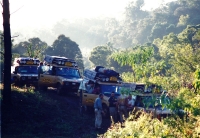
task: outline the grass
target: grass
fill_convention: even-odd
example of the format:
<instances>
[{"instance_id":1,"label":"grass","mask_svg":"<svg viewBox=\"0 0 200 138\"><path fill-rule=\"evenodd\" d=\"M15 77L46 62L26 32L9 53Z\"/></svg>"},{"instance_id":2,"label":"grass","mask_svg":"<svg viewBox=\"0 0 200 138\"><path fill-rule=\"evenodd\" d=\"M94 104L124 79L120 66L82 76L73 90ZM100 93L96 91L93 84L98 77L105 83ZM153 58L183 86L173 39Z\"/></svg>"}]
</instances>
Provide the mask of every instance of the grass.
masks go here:
<instances>
[{"instance_id":1,"label":"grass","mask_svg":"<svg viewBox=\"0 0 200 138\"><path fill-rule=\"evenodd\" d=\"M67 97L59 96L52 92L39 92L32 89L26 90L28 89L21 89L13 88L12 95L11 100L12 98L12 105L9 109L2 105L2 119L1 123L2 125L1 129L2 135L1 133L2 138L39 138L41 137L48 138L96 138L100 134L105 132L98 132L94 130L94 114L86 114L80 115L78 105L78 101L76 104L77 99L73 97ZM73 98L76 100L73 105L66 100L71 98Z\"/></svg>"}]
</instances>

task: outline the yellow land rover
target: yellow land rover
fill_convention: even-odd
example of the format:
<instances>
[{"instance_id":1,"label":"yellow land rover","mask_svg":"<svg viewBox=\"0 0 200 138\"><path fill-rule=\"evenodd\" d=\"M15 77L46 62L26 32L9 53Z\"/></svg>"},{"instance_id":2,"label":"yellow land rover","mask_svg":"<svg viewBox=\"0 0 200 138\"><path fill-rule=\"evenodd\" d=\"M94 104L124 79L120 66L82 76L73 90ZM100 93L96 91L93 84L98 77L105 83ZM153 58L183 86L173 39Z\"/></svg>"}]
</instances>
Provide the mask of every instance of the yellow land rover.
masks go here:
<instances>
[{"instance_id":1,"label":"yellow land rover","mask_svg":"<svg viewBox=\"0 0 200 138\"><path fill-rule=\"evenodd\" d=\"M15 58L12 66L11 67L11 79L13 82L15 86L17 86L21 87L25 85L28 86L32 85L36 87L37 87L38 83L38 75L37 66L38 66L40 62L39 59L26 57L21 57L19 58Z\"/></svg>"},{"instance_id":2,"label":"yellow land rover","mask_svg":"<svg viewBox=\"0 0 200 138\"><path fill-rule=\"evenodd\" d=\"M39 88L45 90L49 87L57 88L56 89L57 93L60 94L70 92L77 92L81 81L82 81L82 77L81 76L76 62L72 59L66 58L67 57L52 56L46 55L44 58L44 66L42 67L43 71L43 74L40 74L38 84L39 84Z\"/></svg>"},{"instance_id":3,"label":"yellow land rover","mask_svg":"<svg viewBox=\"0 0 200 138\"><path fill-rule=\"evenodd\" d=\"M98 97L99 93L103 93L104 94L104 98L102 102L103 109L106 115L104 116L108 116L109 114L109 107L108 109L109 104L108 100L111 95L111 92L115 92L116 99L119 95L120 97L120 88L122 85L122 80L119 76L119 74L112 71L110 70L109 72L111 73L102 73L97 71L97 69L95 72L95 69L87 69L85 70L84 71L84 78L80 85L79 90L78 96L80 96L80 101L82 105L81 106L86 108L93 108L95 100ZM99 90L91 93L88 89L87 86L88 84L89 86L91 81L94 82L94 87L93 85L94 91L98 86Z\"/></svg>"}]
</instances>

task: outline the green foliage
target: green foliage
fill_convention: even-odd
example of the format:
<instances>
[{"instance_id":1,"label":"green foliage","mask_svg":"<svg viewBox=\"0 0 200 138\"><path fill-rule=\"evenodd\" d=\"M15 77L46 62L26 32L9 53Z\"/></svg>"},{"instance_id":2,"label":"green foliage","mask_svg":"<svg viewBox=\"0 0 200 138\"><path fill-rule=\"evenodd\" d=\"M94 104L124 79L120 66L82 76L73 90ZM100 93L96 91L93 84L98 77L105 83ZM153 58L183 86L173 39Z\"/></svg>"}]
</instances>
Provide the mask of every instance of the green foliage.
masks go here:
<instances>
[{"instance_id":1,"label":"green foliage","mask_svg":"<svg viewBox=\"0 0 200 138\"><path fill-rule=\"evenodd\" d=\"M21 56L25 56L39 58L41 60L42 60L44 52L47 47L47 43L40 40L39 38L35 37L36 38L32 38L28 39L28 41L21 42L18 44L14 45L12 51L13 53L17 53Z\"/></svg>"},{"instance_id":2,"label":"green foliage","mask_svg":"<svg viewBox=\"0 0 200 138\"><path fill-rule=\"evenodd\" d=\"M130 89L122 87L120 90L120 94L124 95L128 95L132 93L131 92Z\"/></svg>"},{"instance_id":3,"label":"green foliage","mask_svg":"<svg viewBox=\"0 0 200 138\"><path fill-rule=\"evenodd\" d=\"M186 113L190 115L191 116L199 116L200 114L200 95L194 93L194 92L187 88L181 88L179 92L178 91L178 95L172 97L172 99L170 103L170 104L167 105L167 108L169 108L173 111L178 114L184 114Z\"/></svg>"},{"instance_id":4,"label":"green foliage","mask_svg":"<svg viewBox=\"0 0 200 138\"><path fill-rule=\"evenodd\" d=\"M174 86L170 85L173 87L180 88L181 86L186 87L187 85L191 85L193 79L192 77L192 73L196 70L198 65L199 65L198 59L200 59L199 51L200 53L199 44L199 29L198 25L196 26L189 26L178 35L172 33L168 34L170 35L164 36L162 40L158 39L154 40L154 44L158 46L159 50L160 58L164 60L165 62L165 70L164 74L168 76L169 77L173 77L173 79L178 83L169 83L171 84L175 84Z\"/></svg>"},{"instance_id":5,"label":"green foliage","mask_svg":"<svg viewBox=\"0 0 200 138\"><path fill-rule=\"evenodd\" d=\"M116 71L120 73L121 75L121 73L130 72L131 74L132 70L132 67L128 65L121 66L118 62L112 59L112 55L110 56L109 56L107 60L108 66L110 68L111 68Z\"/></svg>"},{"instance_id":6,"label":"green foliage","mask_svg":"<svg viewBox=\"0 0 200 138\"><path fill-rule=\"evenodd\" d=\"M126 65L132 66L133 71L133 75L130 76L130 78L134 77L135 78L130 80L132 81L138 81L142 78L147 78L151 76L155 76L156 74L160 74L164 67L165 67L165 63L164 60L157 61L154 57L157 54L154 54L154 47L150 46L141 46L139 47L122 51L114 53L112 56L113 59L123 66ZM129 78L124 78L126 79L130 82ZM123 76L125 77L128 76L124 74Z\"/></svg>"},{"instance_id":7,"label":"green foliage","mask_svg":"<svg viewBox=\"0 0 200 138\"><path fill-rule=\"evenodd\" d=\"M131 114L129 118L126 120L124 129L119 125L121 124L115 124L115 125L110 127L110 128L104 135L104 137L109 138L142 138L140 137L147 138L164 138L185 137L183 138L190 137L198 137L198 133L200 128L198 125L199 125L199 118L197 118L198 122L194 125L191 123L194 123L193 120L188 120L188 122L184 122L180 119L178 117L174 118L173 117L164 119L160 121L157 119L152 119L152 117L150 114L146 114L142 112L140 114L140 112L135 114ZM139 118L138 116L139 113Z\"/></svg>"},{"instance_id":8,"label":"green foliage","mask_svg":"<svg viewBox=\"0 0 200 138\"><path fill-rule=\"evenodd\" d=\"M112 51L109 46L104 45L102 46L98 46L94 48L91 52L91 54L89 58L90 61L96 66L100 65L101 66L108 67L108 59L109 57L112 53Z\"/></svg>"},{"instance_id":9,"label":"green foliage","mask_svg":"<svg viewBox=\"0 0 200 138\"><path fill-rule=\"evenodd\" d=\"M114 53L111 57L121 65L131 65L133 69L133 73L130 72L122 73L122 77L124 81L128 82L132 82L140 80L149 84L153 83L163 87L163 89L168 90L168 95L162 95L160 99L157 99L154 95L149 102L143 101L144 104L147 108L151 103L155 108L158 104L162 104L162 108L166 108L171 109L174 115L163 120L159 122L161 124L152 125L150 121L156 121L151 118L150 120L146 119L148 121L139 122L142 116L136 119L127 120L127 126L124 128L120 128L117 126L111 127L113 128L104 134L108 137L145 137L145 133L149 137L198 137L200 130L199 126L200 104L200 98L199 94L200 84L200 73L199 67L200 51L199 47L200 37L200 29L199 25L194 26L188 26L187 28L177 35L172 33L163 37L163 39L156 39L154 42L155 48L149 46L143 50L139 47L118 52ZM144 124L151 128L147 128L143 126L140 128L142 132L137 128L135 126L144 125ZM155 129L161 128L160 133L156 133ZM163 133L166 130L170 130L167 134ZM170 100L165 97L170 96ZM135 123L134 126L131 123ZM126 91L124 89L124 94Z\"/></svg>"},{"instance_id":10,"label":"green foliage","mask_svg":"<svg viewBox=\"0 0 200 138\"><path fill-rule=\"evenodd\" d=\"M194 75L194 79L193 84L195 89L195 93L198 92L200 93L200 68L199 68L195 71Z\"/></svg>"},{"instance_id":11,"label":"green foliage","mask_svg":"<svg viewBox=\"0 0 200 138\"><path fill-rule=\"evenodd\" d=\"M134 80L135 77L133 73L131 72L123 72L121 75L123 81L126 82L134 82L135 78Z\"/></svg>"}]
</instances>

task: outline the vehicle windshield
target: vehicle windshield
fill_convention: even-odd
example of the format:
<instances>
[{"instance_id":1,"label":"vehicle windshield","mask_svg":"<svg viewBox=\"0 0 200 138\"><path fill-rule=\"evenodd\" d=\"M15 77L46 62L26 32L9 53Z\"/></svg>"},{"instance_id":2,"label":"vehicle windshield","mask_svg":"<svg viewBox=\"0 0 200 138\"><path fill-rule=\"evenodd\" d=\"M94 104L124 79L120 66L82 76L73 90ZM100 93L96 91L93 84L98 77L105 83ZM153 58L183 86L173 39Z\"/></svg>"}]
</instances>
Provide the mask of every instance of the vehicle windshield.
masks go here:
<instances>
[{"instance_id":1,"label":"vehicle windshield","mask_svg":"<svg viewBox=\"0 0 200 138\"><path fill-rule=\"evenodd\" d=\"M56 75L61 76L72 78L81 78L80 74L78 69L72 68L65 68L60 67L56 68Z\"/></svg>"},{"instance_id":2,"label":"vehicle windshield","mask_svg":"<svg viewBox=\"0 0 200 138\"><path fill-rule=\"evenodd\" d=\"M115 95L120 95L119 90L119 86L115 85L110 85L100 84L100 88L102 93L104 93L104 95L106 95L110 96L111 92L115 92L117 94Z\"/></svg>"},{"instance_id":3,"label":"vehicle windshield","mask_svg":"<svg viewBox=\"0 0 200 138\"><path fill-rule=\"evenodd\" d=\"M37 74L38 73L37 68L37 66L18 66L17 69L17 73L28 74L26 73L31 74Z\"/></svg>"}]
</instances>

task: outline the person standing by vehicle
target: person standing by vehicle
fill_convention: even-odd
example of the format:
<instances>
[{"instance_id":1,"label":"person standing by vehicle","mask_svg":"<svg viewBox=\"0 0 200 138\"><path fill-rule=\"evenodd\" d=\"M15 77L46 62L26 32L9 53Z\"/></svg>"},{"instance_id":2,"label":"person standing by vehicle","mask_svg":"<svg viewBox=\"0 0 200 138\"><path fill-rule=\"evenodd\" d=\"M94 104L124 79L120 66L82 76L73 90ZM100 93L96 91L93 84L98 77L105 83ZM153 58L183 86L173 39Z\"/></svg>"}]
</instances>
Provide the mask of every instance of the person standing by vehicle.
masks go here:
<instances>
[{"instance_id":1,"label":"person standing by vehicle","mask_svg":"<svg viewBox=\"0 0 200 138\"><path fill-rule=\"evenodd\" d=\"M109 108L111 120L113 119L114 123L118 122L117 121L117 98L115 96L115 92L112 92L110 98L108 100L109 104Z\"/></svg>"},{"instance_id":2,"label":"person standing by vehicle","mask_svg":"<svg viewBox=\"0 0 200 138\"><path fill-rule=\"evenodd\" d=\"M134 105L134 101L131 94L130 93L126 99L125 98L125 103L127 110L127 114L129 115L133 109Z\"/></svg>"},{"instance_id":3,"label":"person standing by vehicle","mask_svg":"<svg viewBox=\"0 0 200 138\"><path fill-rule=\"evenodd\" d=\"M104 95L101 93L100 92L98 99L97 97L94 103L95 118L95 128L97 129L101 129L102 119L102 114L104 114L104 112L102 108L102 102Z\"/></svg>"},{"instance_id":4,"label":"person standing by vehicle","mask_svg":"<svg viewBox=\"0 0 200 138\"><path fill-rule=\"evenodd\" d=\"M40 62L40 63L37 69L38 71L38 81L40 77L40 74L44 73L43 72L42 68L43 64L43 62Z\"/></svg>"},{"instance_id":5,"label":"person standing by vehicle","mask_svg":"<svg viewBox=\"0 0 200 138\"><path fill-rule=\"evenodd\" d=\"M126 119L128 115L127 114L127 108L125 104L126 96L125 98L125 94L124 96L123 94L119 96L118 99L118 110L120 118L121 125L123 122L124 124L124 116L125 118Z\"/></svg>"}]
</instances>

